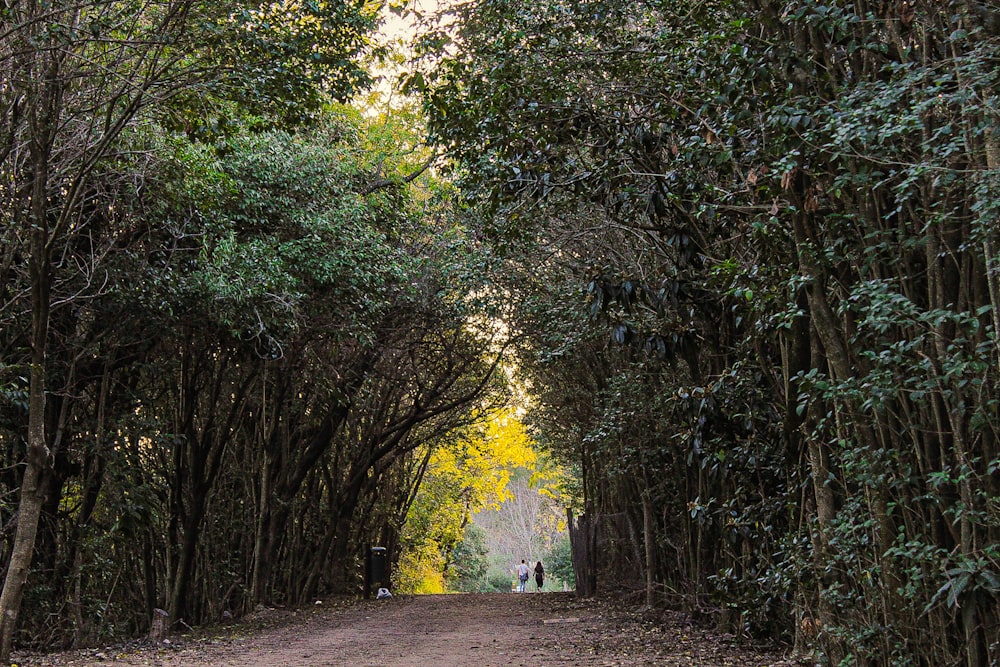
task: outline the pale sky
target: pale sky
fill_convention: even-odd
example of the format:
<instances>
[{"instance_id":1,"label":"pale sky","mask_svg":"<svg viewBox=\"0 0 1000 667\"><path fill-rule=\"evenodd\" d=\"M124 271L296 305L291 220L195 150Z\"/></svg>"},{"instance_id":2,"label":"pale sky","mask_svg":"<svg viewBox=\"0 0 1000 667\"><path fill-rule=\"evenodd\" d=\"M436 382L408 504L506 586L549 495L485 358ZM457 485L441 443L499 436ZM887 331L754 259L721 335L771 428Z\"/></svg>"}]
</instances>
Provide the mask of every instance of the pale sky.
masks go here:
<instances>
[{"instance_id":1,"label":"pale sky","mask_svg":"<svg viewBox=\"0 0 1000 667\"><path fill-rule=\"evenodd\" d=\"M376 69L375 73L382 78L373 91L378 98L392 106L392 100L398 93L398 77L405 72L405 60L410 57L410 46L417 33L416 17L411 13L405 11L403 17L389 10L389 3L385 2L382 9L383 21L378 41L388 45L401 56L404 62L388 63ZM449 0L409 0L408 5L426 18L437 12L439 8L447 4Z\"/></svg>"}]
</instances>

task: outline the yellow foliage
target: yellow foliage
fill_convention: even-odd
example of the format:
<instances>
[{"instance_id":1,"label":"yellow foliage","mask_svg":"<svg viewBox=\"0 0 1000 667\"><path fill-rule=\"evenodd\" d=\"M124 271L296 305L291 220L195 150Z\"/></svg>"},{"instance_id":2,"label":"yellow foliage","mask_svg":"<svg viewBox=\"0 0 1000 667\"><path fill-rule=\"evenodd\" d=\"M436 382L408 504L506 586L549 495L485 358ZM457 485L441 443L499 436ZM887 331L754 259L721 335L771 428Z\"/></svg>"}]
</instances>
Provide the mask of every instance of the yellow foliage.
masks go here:
<instances>
[{"instance_id":1,"label":"yellow foliage","mask_svg":"<svg viewBox=\"0 0 1000 667\"><path fill-rule=\"evenodd\" d=\"M432 457L428 475L458 478L462 480L467 510L472 513L485 509L498 507L509 495L507 488L512 468L531 468L538 459L531 440L512 408L507 408L494 415L480 431L472 433L449 446L440 447Z\"/></svg>"},{"instance_id":2,"label":"yellow foliage","mask_svg":"<svg viewBox=\"0 0 1000 667\"><path fill-rule=\"evenodd\" d=\"M495 413L478 428L469 429L453 442L438 446L433 453L416 499L409 512L403 532L404 550L397 579L400 591L415 593L443 592L445 588L444 576L445 556L461 541L463 528L471 515L485 509L497 509L511 496L508 486L513 471L519 468L533 469L539 460L532 441L513 408L506 408Z\"/></svg>"},{"instance_id":3,"label":"yellow foliage","mask_svg":"<svg viewBox=\"0 0 1000 667\"><path fill-rule=\"evenodd\" d=\"M401 557L395 578L396 589L402 592L413 594L437 594L446 592L442 569L443 563L440 552L430 545L425 544L418 548L405 550Z\"/></svg>"}]
</instances>

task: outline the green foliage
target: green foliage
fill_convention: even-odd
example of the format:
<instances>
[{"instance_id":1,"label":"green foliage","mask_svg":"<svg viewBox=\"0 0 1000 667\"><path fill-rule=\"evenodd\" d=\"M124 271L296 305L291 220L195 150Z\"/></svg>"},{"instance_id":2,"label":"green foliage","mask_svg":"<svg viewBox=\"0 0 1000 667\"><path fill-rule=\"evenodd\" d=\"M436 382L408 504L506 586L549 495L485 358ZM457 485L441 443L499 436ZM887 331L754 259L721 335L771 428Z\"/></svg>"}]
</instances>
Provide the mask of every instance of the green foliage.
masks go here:
<instances>
[{"instance_id":1,"label":"green foliage","mask_svg":"<svg viewBox=\"0 0 1000 667\"><path fill-rule=\"evenodd\" d=\"M372 48L371 36L378 26L380 4L367 2L343 2L339 0L307 1L291 0L278 3L239 2L204 6L200 15L192 21L190 62L215 75L196 86L180 90L176 96L160 109L166 127L209 140L238 132L249 114L255 127L295 127L314 121L331 99L345 101L372 84L371 76L360 62Z\"/></svg>"},{"instance_id":2,"label":"green foliage","mask_svg":"<svg viewBox=\"0 0 1000 667\"><path fill-rule=\"evenodd\" d=\"M487 578L489 563L485 531L474 523L468 523L465 528L461 541L454 548L451 560L453 566L449 572L451 581L450 588L462 592L485 592L490 590L490 584Z\"/></svg>"},{"instance_id":3,"label":"green foliage","mask_svg":"<svg viewBox=\"0 0 1000 667\"><path fill-rule=\"evenodd\" d=\"M531 443L513 411L508 408L490 415L487 421L452 436L454 440L440 443L429 456L427 469L407 517L403 534L405 563L410 570L403 577L413 584L407 590L414 592L427 589L429 584L421 581L421 571L435 580L442 577L462 591L478 590L487 585L485 556L489 553L482 529L469 521L473 514L489 508L497 508L511 496L510 482L513 469L534 464L535 456Z\"/></svg>"},{"instance_id":4,"label":"green foliage","mask_svg":"<svg viewBox=\"0 0 1000 667\"><path fill-rule=\"evenodd\" d=\"M995 574L997 422L996 170L1000 165L995 97L996 9L978 5L801 3L529 3L512 1L465 4L447 15L458 21L440 65L413 78L424 93L434 138L453 160L464 191L490 220L482 228L508 262L515 325L526 335L521 367L539 396L530 419L540 441L581 474L584 510L601 525L600 582L649 569L668 599L698 610L716 603L740 633L793 635L815 646L830 664L986 664L997 659ZM654 501L653 535L640 535L642 500ZM653 562L646 564L638 542L655 541Z\"/></svg>"},{"instance_id":5,"label":"green foliage","mask_svg":"<svg viewBox=\"0 0 1000 667\"><path fill-rule=\"evenodd\" d=\"M988 3L671 2L476 0L444 10L450 23L426 35L408 88L421 93L432 139L465 199L437 177L415 108L366 115L335 105L369 84L360 66L378 8L370 3L51 5L52 21L22 14L35 5L9 5L0 51L2 246L0 417L3 489L18 489L25 440L31 319L31 238L51 231L53 307L45 367L48 425L46 498L25 640L141 632L146 608L173 603L202 621L264 601L294 602L320 590L350 590L359 540L383 541L401 556L400 588L439 592L452 585L509 590L512 552L486 565L470 513L516 500L560 505L527 517L513 543L543 559L554 579L569 575L559 523L566 504L595 521L600 585L639 588L649 574L658 598L727 623L736 634L796 637L828 664L981 666L998 662L998 387L1000 157L996 9ZM482 359L507 334L518 341L518 363L505 369L531 388L527 425L545 451L537 460L516 420L486 422L479 392L495 392L497 375ZM554 480L509 469L528 464L575 471L576 480ZM25 118L62 118L52 133ZM45 180L29 156L50 156ZM16 510L9 494L2 497L4 521Z\"/></svg>"},{"instance_id":6,"label":"green foliage","mask_svg":"<svg viewBox=\"0 0 1000 667\"><path fill-rule=\"evenodd\" d=\"M552 588L559 583L563 583L569 587L573 587L575 574L573 568L571 548L568 534L564 534L553 542L543 561L546 573L547 587Z\"/></svg>"},{"instance_id":7,"label":"green foliage","mask_svg":"<svg viewBox=\"0 0 1000 667\"><path fill-rule=\"evenodd\" d=\"M53 320L47 370L52 414L62 414L63 430L52 428L37 571L19 644L89 643L148 631L148 608L160 607L194 625L272 603L296 604L315 595L356 590L361 571L352 558L365 542L390 544L421 476L417 448L465 428L499 396L488 331L466 326L488 299L467 294L483 282L475 249L463 233L460 210L448 210L446 188L434 184L413 115L371 117L332 102L331 94L346 98L367 77L352 63L374 18L373 6L320 3L274 15L274 33L243 30L256 10L200 7L193 17L174 90L123 127L112 149L91 164L83 194L86 216L72 220L87 233L61 250L55 292L65 307ZM18 489L25 435L23 366L31 328L26 240L4 225L4 281L2 405L3 489ZM436 543L424 551L441 591L446 564ZM102 124L75 107L81 128ZM4 520L16 509L11 496L3 497ZM230 68L226 80L213 79L217 65ZM309 132L287 130L309 117ZM18 104L3 104L11 123Z\"/></svg>"}]
</instances>

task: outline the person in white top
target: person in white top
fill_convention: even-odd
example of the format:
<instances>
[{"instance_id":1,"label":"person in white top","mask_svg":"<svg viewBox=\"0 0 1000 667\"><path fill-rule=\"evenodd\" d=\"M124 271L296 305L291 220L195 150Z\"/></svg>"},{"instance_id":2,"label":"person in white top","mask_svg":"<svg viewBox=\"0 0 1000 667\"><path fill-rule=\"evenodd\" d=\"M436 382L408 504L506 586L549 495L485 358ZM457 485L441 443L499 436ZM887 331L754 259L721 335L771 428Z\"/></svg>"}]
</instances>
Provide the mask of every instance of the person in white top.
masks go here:
<instances>
[{"instance_id":1,"label":"person in white top","mask_svg":"<svg viewBox=\"0 0 1000 667\"><path fill-rule=\"evenodd\" d=\"M518 588L518 592L525 592L525 587L529 577L529 568L523 558L521 562L517 567L518 579L519 584Z\"/></svg>"}]
</instances>

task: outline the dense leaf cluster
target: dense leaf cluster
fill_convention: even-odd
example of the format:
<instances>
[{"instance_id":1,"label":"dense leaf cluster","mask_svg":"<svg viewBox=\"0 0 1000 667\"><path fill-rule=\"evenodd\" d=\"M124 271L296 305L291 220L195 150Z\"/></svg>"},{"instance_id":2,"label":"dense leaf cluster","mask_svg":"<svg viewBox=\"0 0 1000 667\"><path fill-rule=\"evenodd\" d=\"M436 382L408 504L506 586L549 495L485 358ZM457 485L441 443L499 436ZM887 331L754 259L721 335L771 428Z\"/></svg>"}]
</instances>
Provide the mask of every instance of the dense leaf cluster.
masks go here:
<instances>
[{"instance_id":1,"label":"dense leaf cluster","mask_svg":"<svg viewBox=\"0 0 1000 667\"><path fill-rule=\"evenodd\" d=\"M597 527L599 582L645 587L650 599L665 598L714 617L738 632L785 634L832 664L987 665L1000 656L997 408L1000 287L996 276L1000 147L996 112L1000 17L994 4L974 2L664 2L483 0L460 4L450 11L454 43L413 84L423 88L435 140L452 155L461 184L490 220L484 228L504 255L519 309L514 325L530 341L523 367L540 397L534 420L541 439L581 472L584 510Z\"/></svg>"},{"instance_id":2,"label":"dense leaf cluster","mask_svg":"<svg viewBox=\"0 0 1000 667\"><path fill-rule=\"evenodd\" d=\"M324 592L360 590L363 549L376 542L398 558L400 528L423 474L424 452L480 418L499 393L498 343L487 328L470 326L484 305L477 260L460 219L433 187L416 190L427 159L406 116L369 118L335 104L368 80L360 64L378 8L365 3L316 2L267 4L97 1L80 3L5 2L0 29L0 555L6 576L0 606L4 660L13 642L51 646L88 643L147 632L156 608L165 609L173 629L246 613L260 605L301 602Z\"/></svg>"}]
</instances>

